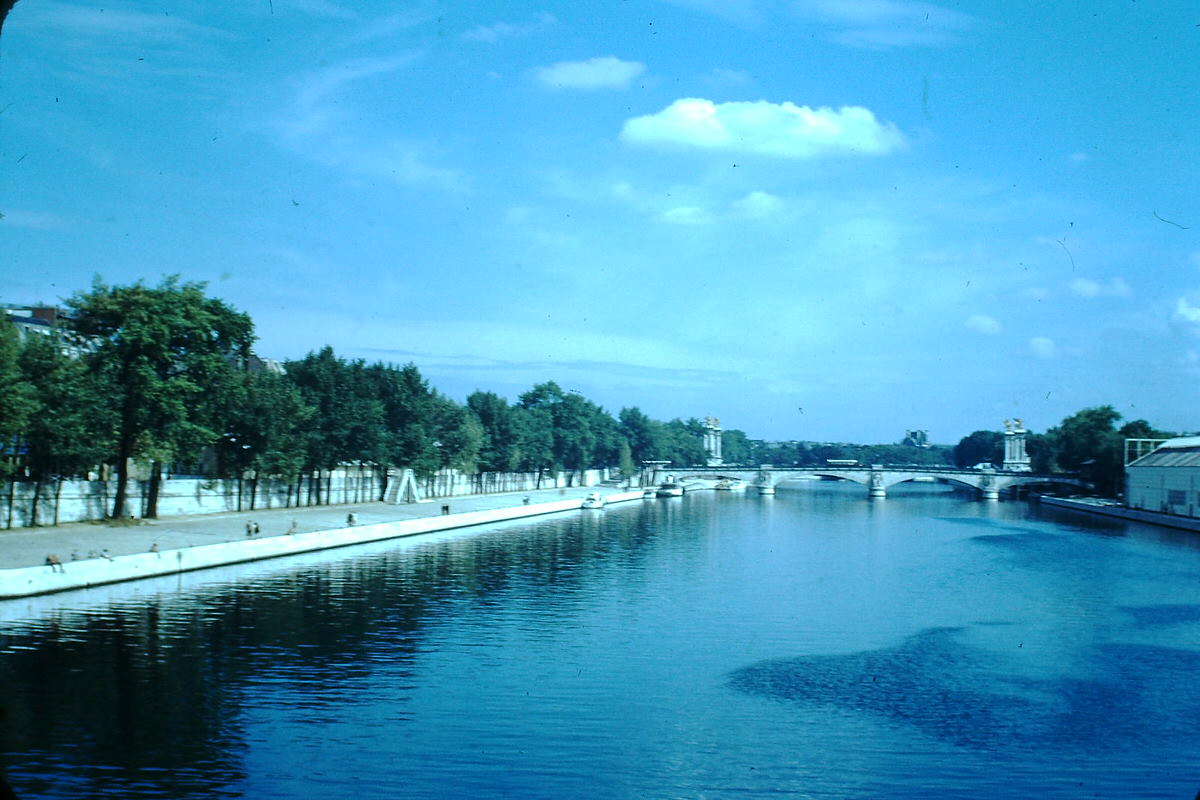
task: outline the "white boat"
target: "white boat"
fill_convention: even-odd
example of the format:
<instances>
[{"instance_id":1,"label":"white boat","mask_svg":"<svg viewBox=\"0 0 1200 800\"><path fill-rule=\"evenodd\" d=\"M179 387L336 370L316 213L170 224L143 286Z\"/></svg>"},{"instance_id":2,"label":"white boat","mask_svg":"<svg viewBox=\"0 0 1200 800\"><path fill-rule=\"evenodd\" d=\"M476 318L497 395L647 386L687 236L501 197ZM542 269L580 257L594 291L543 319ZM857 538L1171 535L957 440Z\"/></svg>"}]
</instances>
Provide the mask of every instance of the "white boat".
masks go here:
<instances>
[{"instance_id":1,"label":"white boat","mask_svg":"<svg viewBox=\"0 0 1200 800\"><path fill-rule=\"evenodd\" d=\"M656 495L656 490L653 488L647 488L643 491L642 498L645 499L653 499Z\"/></svg>"},{"instance_id":2,"label":"white boat","mask_svg":"<svg viewBox=\"0 0 1200 800\"><path fill-rule=\"evenodd\" d=\"M667 482L660 485L655 492L657 497L680 497L684 495L685 491L683 486L674 482Z\"/></svg>"},{"instance_id":3,"label":"white boat","mask_svg":"<svg viewBox=\"0 0 1200 800\"><path fill-rule=\"evenodd\" d=\"M758 485L758 491L759 495L764 496L770 496L775 495L776 491L775 487L772 485Z\"/></svg>"},{"instance_id":4,"label":"white boat","mask_svg":"<svg viewBox=\"0 0 1200 800\"><path fill-rule=\"evenodd\" d=\"M746 482L736 479L720 479L713 488L719 491L745 491L747 487Z\"/></svg>"},{"instance_id":5,"label":"white boat","mask_svg":"<svg viewBox=\"0 0 1200 800\"><path fill-rule=\"evenodd\" d=\"M581 508L586 509L600 509L604 507L605 503L604 497L599 492L590 492L581 503Z\"/></svg>"}]
</instances>

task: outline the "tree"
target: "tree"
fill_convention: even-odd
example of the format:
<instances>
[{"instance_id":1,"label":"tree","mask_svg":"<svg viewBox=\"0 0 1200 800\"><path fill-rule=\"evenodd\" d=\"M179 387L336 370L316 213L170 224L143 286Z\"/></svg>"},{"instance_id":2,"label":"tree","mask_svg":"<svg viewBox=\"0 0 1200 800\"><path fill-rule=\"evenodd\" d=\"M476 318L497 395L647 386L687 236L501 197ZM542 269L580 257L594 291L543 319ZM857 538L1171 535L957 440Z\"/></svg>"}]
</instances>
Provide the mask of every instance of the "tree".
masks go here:
<instances>
[{"instance_id":1,"label":"tree","mask_svg":"<svg viewBox=\"0 0 1200 800\"><path fill-rule=\"evenodd\" d=\"M19 366L18 359L21 348L18 333L10 321L6 318L0 321L0 452L9 456L0 467L4 474L12 470L17 449L16 438L36 409L36 404L33 387L28 383Z\"/></svg>"},{"instance_id":2,"label":"tree","mask_svg":"<svg viewBox=\"0 0 1200 800\"><path fill-rule=\"evenodd\" d=\"M140 282L126 287L109 287L97 278L90 292L75 294L68 302L74 329L93 343L84 360L116 410L116 436L112 456L119 473L112 514L115 518L125 515L130 459L147 456L154 460L146 516L155 516L159 470L157 461L180 455L217 440L219 425L213 413L222 388L230 382L234 370L245 363L254 334L250 317L204 294L204 283L180 283L178 276L170 276L153 288Z\"/></svg>"},{"instance_id":3,"label":"tree","mask_svg":"<svg viewBox=\"0 0 1200 800\"><path fill-rule=\"evenodd\" d=\"M95 380L82 362L63 353L59 331L54 331L51 336L31 336L20 351L19 364L27 383L34 391L34 409L23 430L26 467L35 483L31 519L36 521L42 486L48 481L81 474L100 463L112 445L115 423L113 410L97 390Z\"/></svg>"},{"instance_id":4,"label":"tree","mask_svg":"<svg viewBox=\"0 0 1200 800\"><path fill-rule=\"evenodd\" d=\"M368 377L369 371L361 360L349 362L335 355L331 347L327 346L316 352L310 352L303 360L285 363L287 378L298 388L305 403L314 409L307 426L307 443L303 467L306 472L332 470L342 463L361 461L377 462L384 458L384 407L375 390L376 386ZM318 478L315 499L317 505L322 502L322 489Z\"/></svg>"},{"instance_id":5,"label":"tree","mask_svg":"<svg viewBox=\"0 0 1200 800\"><path fill-rule=\"evenodd\" d=\"M258 480L264 476L291 478L302 469L306 458L306 430L315 410L305 402L299 389L284 376L268 371L240 373L233 391L228 394L229 408L225 416L224 432L216 444L217 474L223 477L233 474L240 482L247 472L253 471L251 498L251 509L257 494Z\"/></svg>"},{"instance_id":6,"label":"tree","mask_svg":"<svg viewBox=\"0 0 1200 800\"><path fill-rule=\"evenodd\" d=\"M484 432L479 458L479 468L485 471L499 472L514 471L519 468L522 460L520 423L515 409L503 398L491 392L476 391L467 398L467 404L479 420Z\"/></svg>"},{"instance_id":7,"label":"tree","mask_svg":"<svg viewBox=\"0 0 1200 800\"><path fill-rule=\"evenodd\" d=\"M514 411L518 426L521 458L519 464L519 470L537 473L537 487L540 488L544 472L553 468L554 462L554 448L553 419L549 410L545 408L529 408L522 406L516 406Z\"/></svg>"},{"instance_id":8,"label":"tree","mask_svg":"<svg viewBox=\"0 0 1200 800\"><path fill-rule=\"evenodd\" d=\"M960 468L968 468L980 463L987 463L995 465L1002 464L1004 459L1003 444L1003 434L995 431L983 430L978 430L961 439L953 449L954 464Z\"/></svg>"},{"instance_id":9,"label":"tree","mask_svg":"<svg viewBox=\"0 0 1200 800\"><path fill-rule=\"evenodd\" d=\"M436 393L432 391L414 364L410 363L400 368L383 364L375 364L367 368L367 378L373 384L375 395L382 404L384 429L380 458L382 467L401 466L412 468L419 477L427 477L439 468L439 453L435 443L438 439L434 426L434 404Z\"/></svg>"},{"instance_id":10,"label":"tree","mask_svg":"<svg viewBox=\"0 0 1200 800\"><path fill-rule=\"evenodd\" d=\"M1123 453L1123 437L1114 426L1122 417L1110 404L1084 409L1064 419L1059 425L1047 432L1047 436L1052 439L1059 467L1064 470L1077 473L1080 477L1094 484L1097 491L1105 495L1116 495L1120 490L1124 476Z\"/></svg>"},{"instance_id":11,"label":"tree","mask_svg":"<svg viewBox=\"0 0 1200 800\"><path fill-rule=\"evenodd\" d=\"M721 438L722 460L727 464L751 464L751 444L743 430L731 429L722 431Z\"/></svg>"},{"instance_id":12,"label":"tree","mask_svg":"<svg viewBox=\"0 0 1200 800\"><path fill-rule=\"evenodd\" d=\"M648 461L661 460L662 444L661 424L651 419L637 407L622 408L618 415L618 430L628 443L631 450L631 457L636 465Z\"/></svg>"}]
</instances>

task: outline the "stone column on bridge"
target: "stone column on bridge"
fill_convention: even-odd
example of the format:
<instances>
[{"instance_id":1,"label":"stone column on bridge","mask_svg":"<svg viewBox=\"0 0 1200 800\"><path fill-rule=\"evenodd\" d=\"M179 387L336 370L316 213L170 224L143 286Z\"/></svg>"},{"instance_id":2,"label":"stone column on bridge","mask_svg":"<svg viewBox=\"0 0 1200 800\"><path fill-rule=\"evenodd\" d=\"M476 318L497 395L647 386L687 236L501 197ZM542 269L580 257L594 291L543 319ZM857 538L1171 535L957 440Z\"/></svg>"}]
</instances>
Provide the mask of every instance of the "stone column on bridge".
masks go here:
<instances>
[{"instance_id":1,"label":"stone column on bridge","mask_svg":"<svg viewBox=\"0 0 1200 800\"><path fill-rule=\"evenodd\" d=\"M1004 420L1004 459L1002 468L1007 471L1032 472L1031 461L1026 452L1025 440L1028 432L1020 419Z\"/></svg>"},{"instance_id":2,"label":"stone column on bridge","mask_svg":"<svg viewBox=\"0 0 1200 800\"><path fill-rule=\"evenodd\" d=\"M706 417L704 423L705 432L703 439L704 447L707 453L706 466L719 466L723 463L722 450L721 430L718 419L711 417Z\"/></svg>"},{"instance_id":3,"label":"stone column on bridge","mask_svg":"<svg viewBox=\"0 0 1200 800\"><path fill-rule=\"evenodd\" d=\"M868 488L869 497L882 499L887 497L882 465L872 465L870 469Z\"/></svg>"},{"instance_id":4,"label":"stone column on bridge","mask_svg":"<svg viewBox=\"0 0 1200 800\"><path fill-rule=\"evenodd\" d=\"M755 487L760 495L775 495L775 489L769 465L761 465L755 485Z\"/></svg>"}]
</instances>

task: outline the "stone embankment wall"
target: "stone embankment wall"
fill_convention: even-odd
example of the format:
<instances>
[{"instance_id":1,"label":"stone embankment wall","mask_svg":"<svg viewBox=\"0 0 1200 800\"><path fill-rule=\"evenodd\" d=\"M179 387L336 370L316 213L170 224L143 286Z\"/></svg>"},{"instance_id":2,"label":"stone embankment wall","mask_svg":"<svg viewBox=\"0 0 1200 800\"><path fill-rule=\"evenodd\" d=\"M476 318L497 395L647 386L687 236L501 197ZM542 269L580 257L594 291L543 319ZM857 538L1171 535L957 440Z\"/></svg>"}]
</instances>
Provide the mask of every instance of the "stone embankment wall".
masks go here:
<instances>
[{"instance_id":1,"label":"stone embankment wall","mask_svg":"<svg viewBox=\"0 0 1200 800\"><path fill-rule=\"evenodd\" d=\"M326 471L294 480L266 479L220 480L193 478L166 478L160 484L157 516L161 517L304 506L378 501L384 491L382 473L367 469L348 468ZM42 484L20 481L0 483L0 529L48 525L104 519L111 510L116 481L67 480ZM417 482L423 498L453 497L469 494L511 492L596 484L608 477L607 470L591 470L579 473L482 473L470 475L447 469ZM127 512L136 518L144 515L149 481L129 480Z\"/></svg>"},{"instance_id":2,"label":"stone embankment wall","mask_svg":"<svg viewBox=\"0 0 1200 800\"><path fill-rule=\"evenodd\" d=\"M0 570L0 600L36 595L152 577L396 538L561 512L578 511L581 501L577 498L352 527L227 542L188 548L69 562L69 570L40 566ZM638 500L643 494L639 491L609 492L605 499L611 503Z\"/></svg>"}]
</instances>

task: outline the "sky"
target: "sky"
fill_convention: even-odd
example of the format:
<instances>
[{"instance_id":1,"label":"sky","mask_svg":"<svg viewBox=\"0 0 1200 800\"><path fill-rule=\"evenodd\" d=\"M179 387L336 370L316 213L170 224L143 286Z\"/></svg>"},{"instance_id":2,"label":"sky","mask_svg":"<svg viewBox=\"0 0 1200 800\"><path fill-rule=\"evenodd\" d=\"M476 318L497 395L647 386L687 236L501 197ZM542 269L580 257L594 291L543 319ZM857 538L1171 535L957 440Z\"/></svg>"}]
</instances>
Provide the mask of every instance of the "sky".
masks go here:
<instances>
[{"instance_id":1,"label":"sky","mask_svg":"<svg viewBox=\"0 0 1200 800\"><path fill-rule=\"evenodd\" d=\"M460 401L479 388L514 400L535 384L552 380L613 412L634 405L657 420L712 416L753 438L887 443L916 428L943 444L1014 417L1041 432L1082 408L1104 404L1168 431L1200 430L1200 11L1190 3L1141 0L963 0L610 0L606 2L287 0L18 1L0 34L0 303L56 303L91 287L182 276L254 318L260 356L293 360L328 344L342 357L417 366L435 389Z\"/></svg>"}]
</instances>

